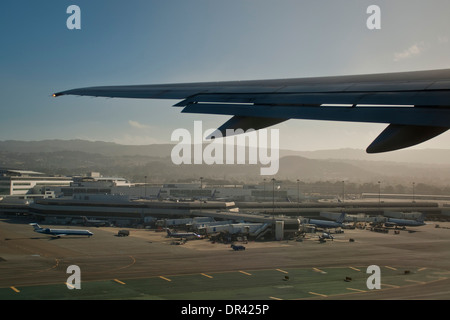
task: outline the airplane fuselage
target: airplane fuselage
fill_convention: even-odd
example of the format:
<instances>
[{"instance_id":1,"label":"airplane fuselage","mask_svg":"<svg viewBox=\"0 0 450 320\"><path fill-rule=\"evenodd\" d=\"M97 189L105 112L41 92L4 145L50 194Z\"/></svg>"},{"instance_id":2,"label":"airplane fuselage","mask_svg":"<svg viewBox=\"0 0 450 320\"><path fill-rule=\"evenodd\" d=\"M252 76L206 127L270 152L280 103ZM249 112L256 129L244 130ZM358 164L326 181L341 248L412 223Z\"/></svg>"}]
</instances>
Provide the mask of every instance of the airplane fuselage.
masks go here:
<instances>
[{"instance_id":1,"label":"airplane fuselage","mask_svg":"<svg viewBox=\"0 0 450 320\"><path fill-rule=\"evenodd\" d=\"M35 224L30 224L33 225L34 229L35 232L50 235L59 237L60 236L76 235L77 236L86 236L90 237L94 234L88 230L72 229L61 229L41 228L39 225Z\"/></svg>"},{"instance_id":2,"label":"airplane fuselage","mask_svg":"<svg viewBox=\"0 0 450 320\"><path fill-rule=\"evenodd\" d=\"M87 230L79 230L73 229L75 230L67 229L52 229L46 228L41 231L36 230L36 232L53 235L57 236L60 235L82 235L91 236L94 234L93 233Z\"/></svg>"},{"instance_id":3,"label":"airplane fuselage","mask_svg":"<svg viewBox=\"0 0 450 320\"><path fill-rule=\"evenodd\" d=\"M314 219L310 219L309 222L309 224L311 224L321 228L337 228L342 227L342 224L337 222L331 221L320 220Z\"/></svg>"},{"instance_id":4,"label":"airplane fuselage","mask_svg":"<svg viewBox=\"0 0 450 320\"><path fill-rule=\"evenodd\" d=\"M385 223L386 225L401 226L405 227L408 226L412 227L415 226L421 226L425 225L425 223L421 221L414 220L400 219L395 219L389 218Z\"/></svg>"}]
</instances>

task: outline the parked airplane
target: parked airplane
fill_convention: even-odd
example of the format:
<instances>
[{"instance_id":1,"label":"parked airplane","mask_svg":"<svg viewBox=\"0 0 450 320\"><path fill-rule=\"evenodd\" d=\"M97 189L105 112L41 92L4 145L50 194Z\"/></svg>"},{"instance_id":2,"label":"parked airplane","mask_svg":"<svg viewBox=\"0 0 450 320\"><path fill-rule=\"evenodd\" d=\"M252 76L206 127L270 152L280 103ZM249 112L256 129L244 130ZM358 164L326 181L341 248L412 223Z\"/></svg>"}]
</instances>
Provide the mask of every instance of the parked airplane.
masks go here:
<instances>
[{"instance_id":1,"label":"parked airplane","mask_svg":"<svg viewBox=\"0 0 450 320\"><path fill-rule=\"evenodd\" d=\"M450 69L378 74L286 79L169 84L91 87L75 89L54 93L52 96L71 95L149 99L183 99L174 106L183 107L182 113L196 113L231 115L234 116L209 137L238 134L235 129L246 131L251 128L256 130L271 126L292 119L385 123L390 124L372 143L366 150L369 153L385 152L409 147L424 142L441 134L450 128Z\"/></svg>"},{"instance_id":2,"label":"parked airplane","mask_svg":"<svg viewBox=\"0 0 450 320\"><path fill-rule=\"evenodd\" d=\"M37 223L29 223L34 227L34 231L39 233L46 234L58 237L62 236L73 235L81 236L84 235L89 237L93 235L93 233L88 230L68 229L56 229L44 228L40 227Z\"/></svg>"},{"instance_id":3,"label":"parked airplane","mask_svg":"<svg viewBox=\"0 0 450 320\"><path fill-rule=\"evenodd\" d=\"M343 226L343 223L345 219L346 213L341 213L341 214L337 220L335 221L331 221L315 219L309 219L307 224L315 225L316 227L323 228L338 228Z\"/></svg>"},{"instance_id":4,"label":"parked airplane","mask_svg":"<svg viewBox=\"0 0 450 320\"><path fill-rule=\"evenodd\" d=\"M84 225L89 226L101 227L102 226L107 226L107 222L102 220L89 219L85 216L82 217Z\"/></svg>"},{"instance_id":5,"label":"parked airplane","mask_svg":"<svg viewBox=\"0 0 450 320\"><path fill-rule=\"evenodd\" d=\"M412 227L421 226L425 225L424 219L424 215L422 213L416 220L408 219L404 219L388 218L386 222L384 223L386 227L402 227L404 228L408 226L408 227Z\"/></svg>"},{"instance_id":6,"label":"parked airplane","mask_svg":"<svg viewBox=\"0 0 450 320\"><path fill-rule=\"evenodd\" d=\"M201 237L202 236L198 234L193 232L187 232L183 233L171 232L169 228L167 228L167 233L169 237L181 238L190 239L200 239Z\"/></svg>"}]
</instances>

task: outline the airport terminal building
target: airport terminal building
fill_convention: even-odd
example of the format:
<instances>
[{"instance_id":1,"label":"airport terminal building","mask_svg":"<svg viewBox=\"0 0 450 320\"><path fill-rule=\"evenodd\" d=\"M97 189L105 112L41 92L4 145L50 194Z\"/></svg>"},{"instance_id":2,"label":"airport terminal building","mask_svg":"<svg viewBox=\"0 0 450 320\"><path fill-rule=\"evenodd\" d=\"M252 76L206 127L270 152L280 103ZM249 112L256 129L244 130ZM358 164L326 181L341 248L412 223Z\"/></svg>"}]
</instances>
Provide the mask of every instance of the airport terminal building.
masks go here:
<instances>
[{"instance_id":1,"label":"airport terminal building","mask_svg":"<svg viewBox=\"0 0 450 320\"><path fill-rule=\"evenodd\" d=\"M423 211L440 213L445 208L437 208L437 204L433 203L404 202L394 203L369 202L305 201L306 197L300 191L298 185L285 185L269 182L262 185L208 185L201 183L134 184L122 178L112 177L103 177L98 173L91 173L85 176L66 177L56 176L50 177L36 171L9 170L0 170L0 195L3 199L0 203L0 213L12 214L21 213L44 217L52 217L71 218L83 216L110 219L127 219L131 221L143 220L147 217L171 217L214 216L215 212L255 213L265 215L279 215L317 217L321 211L345 211L350 214L357 214L363 212L367 214L383 214L383 210L408 211Z\"/></svg>"},{"instance_id":2,"label":"airport terminal building","mask_svg":"<svg viewBox=\"0 0 450 320\"><path fill-rule=\"evenodd\" d=\"M68 186L70 186L73 180L71 177L55 176L46 176L42 173L32 171L20 170L0 169L0 195L7 196L19 196L35 194L44 194L49 189L58 188Z\"/></svg>"}]
</instances>

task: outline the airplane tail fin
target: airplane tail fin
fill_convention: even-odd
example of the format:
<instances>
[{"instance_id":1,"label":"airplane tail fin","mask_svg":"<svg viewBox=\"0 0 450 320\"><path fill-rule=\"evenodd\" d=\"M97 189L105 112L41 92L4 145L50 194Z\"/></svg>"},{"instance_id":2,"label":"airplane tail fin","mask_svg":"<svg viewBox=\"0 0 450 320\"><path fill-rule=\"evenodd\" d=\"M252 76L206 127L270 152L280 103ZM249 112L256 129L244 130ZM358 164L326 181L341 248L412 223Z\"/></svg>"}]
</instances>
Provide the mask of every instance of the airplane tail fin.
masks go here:
<instances>
[{"instance_id":1,"label":"airplane tail fin","mask_svg":"<svg viewBox=\"0 0 450 320\"><path fill-rule=\"evenodd\" d=\"M36 230L43 229L36 223L30 223L31 227L32 225L35 231Z\"/></svg>"},{"instance_id":2,"label":"airplane tail fin","mask_svg":"<svg viewBox=\"0 0 450 320\"><path fill-rule=\"evenodd\" d=\"M338 223L343 223L345 219L346 213L341 213L341 214L337 220L335 221Z\"/></svg>"},{"instance_id":3,"label":"airplane tail fin","mask_svg":"<svg viewBox=\"0 0 450 320\"><path fill-rule=\"evenodd\" d=\"M421 214L417 219L416 221L422 223L424 223L425 216L424 213L421 213Z\"/></svg>"}]
</instances>

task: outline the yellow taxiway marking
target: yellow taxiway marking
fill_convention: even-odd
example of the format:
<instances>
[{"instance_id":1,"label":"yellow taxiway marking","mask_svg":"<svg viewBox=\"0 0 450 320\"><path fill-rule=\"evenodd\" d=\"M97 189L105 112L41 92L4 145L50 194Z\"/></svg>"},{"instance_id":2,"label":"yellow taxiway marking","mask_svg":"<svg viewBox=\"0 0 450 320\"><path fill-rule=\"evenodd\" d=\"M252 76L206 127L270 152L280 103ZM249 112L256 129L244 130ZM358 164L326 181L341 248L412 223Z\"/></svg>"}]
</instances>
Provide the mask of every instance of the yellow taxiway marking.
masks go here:
<instances>
[{"instance_id":1,"label":"yellow taxiway marking","mask_svg":"<svg viewBox=\"0 0 450 320\"><path fill-rule=\"evenodd\" d=\"M165 277L161 276L159 276L161 279L171 282L171 280Z\"/></svg>"},{"instance_id":2,"label":"yellow taxiway marking","mask_svg":"<svg viewBox=\"0 0 450 320\"><path fill-rule=\"evenodd\" d=\"M352 269L356 271L359 271L360 273L361 270L354 267L350 267L348 268Z\"/></svg>"},{"instance_id":3,"label":"yellow taxiway marking","mask_svg":"<svg viewBox=\"0 0 450 320\"><path fill-rule=\"evenodd\" d=\"M317 268L313 268L314 271L319 272L325 274L327 273L325 272L324 271Z\"/></svg>"},{"instance_id":4,"label":"yellow taxiway marking","mask_svg":"<svg viewBox=\"0 0 450 320\"><path fill-rule=\"evenodd\" d=\"M426 284L426 282L419 281L410 279L405 279L405 281L416 283L421 284Z\"/></svg>"},{"instance_id":5,"label":"yellow taxiway marking","mask_svg":"<svg viewBox=\"0 0 450 320\"><path fill-rule=\"evenodd\" d=\"M362 293L367 291L353 288L346 288L347 290L351 290L359 292L363 292Z\"/></svg>"},{"instance_id":6,"label":"yellow taxiway marking","mask_svg":"<svg viewBox=\"0 0 450 320\"><path fill-rule=\"evenodd\" d=\"M283 300L283 299L270 296L269 298L275 300Z\"/></svg>"},{"instance_id":7,"label":"yellow taxiway marking","mask_svg":"<svg viewBox=\"0 0 450 320\"><path fill-rule=\"evenodd\" d=\"M213 277L207 274L203 273L201 273L201 275L206 277L209 278L213 278Z\"/></svg>"},{"instance_id":8,"label":"yellow taxiway marking","mask_svg":"<svg viewBox=\"0 0 450 320\"><path fill-rule=\"evenodd\" d=\"M389 284L382 283L381 286L386 286L394 288L400 288L400 286Z\"/></svg>"},{"instance_id":9,"label":"yellow taxiway marking","mask_svg":"<svg viewBox=\"0 0 450 320\"><path fill-rule=\"evenodd\" d=\"M327 297L327 295L317 293L313 292L309 292L309 294L315 295L323 297Z\"/></svg>"},{"instance_id":10,"label":"yellow taxiway marking","mask_svg":"<svg viewBox=\"0 0 450 320\"><path fill-rule=\"evenodd\" d=\"M421 268L417 270L418 272L423 271L427 269L426 267L422 268Z\"/></svg>"},{"instance_id":11,"label":"yellow taxiway marking","mask_svg":"<svg viewBox=\"0 0 450 320\"><path fill-rule=\"evenodd\" d=\"M19 290L13 286L10 287L10 288L17 293L21 292L19 291L21 290Z\"/></svg>"},{"instance_id":12,"label":"yellow taxiway marking","mask_svg":"<svg viewBox=\"0 0 450 320\"><path fill-rule=\"evenodd\" d=\"M288 274L288 272L281 269L277 269L275 270L283 273Z\"/></svg>"},{"instance_id":13,"label":"yellow taxiway marking","mask_svg":"<svg viewBox=\"0 0 450 320\"><path fill-rule=\"evenodd\" d=\"M387 266L385 266L386 268L396 271L397 269L393 267Z\"/></svg>"},{"instance_id":14,"label":"yellow taxiway marking","mask_svg":"<svg viewBox=\"0 0 450 320\"><path fill-rule=\"evenodd\" d=\"M239 272L249 276L251 276L251 274L243 271L239 271Z\"/></svg>"},{"instance_id":15,"label":"yellow taxiway marking","mask_svg":"<svg viewBox=\"0 0 450 320\"><path fill-rule=\"evenodd\" d=\"M117 279L114 279L114 281L120 284L123 284L124 286L125 283Z\"/></svg>"},{"instance_id":16,"label":"yellow taxiway marking","mask_svg":"<svg viewBox=\"0 0 450 320\"><path fill-rule=\"evenodd\" d=\"M67 282L65 282L66 286L71 288L73 289L76 287L71 284Z\"/></svg>"}]
</instances>

